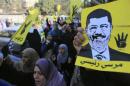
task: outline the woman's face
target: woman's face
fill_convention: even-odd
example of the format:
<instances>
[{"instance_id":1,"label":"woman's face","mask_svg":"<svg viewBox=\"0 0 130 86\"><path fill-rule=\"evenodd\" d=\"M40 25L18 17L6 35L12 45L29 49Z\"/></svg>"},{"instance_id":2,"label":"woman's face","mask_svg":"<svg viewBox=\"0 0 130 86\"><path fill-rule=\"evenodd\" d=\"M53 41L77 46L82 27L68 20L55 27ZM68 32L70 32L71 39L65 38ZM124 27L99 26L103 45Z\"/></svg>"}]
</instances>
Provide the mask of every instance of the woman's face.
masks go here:
<instances>
[{"instance_id":1,"label":"woman's face","mask_svg":"<svg viewBox=\"0 0 130 86\"><path fill-rule=\"evenodd\" d=\"M59 53L63 54L65 51L65 49L60 47L59 49Z\"/></svg>"},{"instance_id":2,"label":"woman's face","mask_svg":"<svg viewBox=\"0 0 130 86\"><path fill-rule=\"evenodd\" d=\"M29 62L30 58L27 56L23 54L22 57L23 64L27 64Z\"/></svg>"},{"instance_id":3,"label":"woman's face","mask_svg":"<svg viewBox=\"0 0 130 86\"><path fill-rule=\"evenodd\" d=\"M34 77L35 82L36 86L45 86L46 82L45 76L42 74L39 68L40 67L35 66L34 71L33 77Z\"/></svg>"}]
</instances>

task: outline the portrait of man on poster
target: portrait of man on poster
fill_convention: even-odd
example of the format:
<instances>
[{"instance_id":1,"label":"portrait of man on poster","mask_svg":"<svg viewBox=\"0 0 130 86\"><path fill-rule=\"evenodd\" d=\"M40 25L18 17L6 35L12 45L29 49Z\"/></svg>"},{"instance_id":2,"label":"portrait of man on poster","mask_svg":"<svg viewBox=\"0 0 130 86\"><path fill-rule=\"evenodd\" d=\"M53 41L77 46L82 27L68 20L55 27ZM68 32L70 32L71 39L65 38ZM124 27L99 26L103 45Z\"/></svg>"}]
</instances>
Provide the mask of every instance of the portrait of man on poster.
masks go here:
<instances>
[{"instance_id":1,"label":"portrait of man on poster","mask_svg":"<svg viewBox=\"0 0 130 86\"><path fill-rule=\"evenodd\" d=\"M77 34L79 35L75 36L73 43L75 47L78 52L78 56L91 58L93 59L107 61L130 61L130 54L120 52L115 50L111 48L110 48L108 44L111 36L111 34L113 27L112 22L112 18L111 14L108 10L104 9L96 9L89 13L86 20L86 24L85 33L87 36L90 42L83 47L81 47L81 44L79 40L83 39L82 38L81 34ZM129 86L130 84L129 79L130 81L130 74L122 73L113 72L101 71L94 70L82 67L78 67L79 73L81 74L78 74L80 79L79 78L79 82L82 82L82 85L85 86L96 86L100 85L105 86ZM73 79L71 85L72 86L74 85L72 85L73 81ZM74 84L75 86L77 85L75 84ZM78 83L77 86L79 85Z\"/></svg>"}]
</instances>

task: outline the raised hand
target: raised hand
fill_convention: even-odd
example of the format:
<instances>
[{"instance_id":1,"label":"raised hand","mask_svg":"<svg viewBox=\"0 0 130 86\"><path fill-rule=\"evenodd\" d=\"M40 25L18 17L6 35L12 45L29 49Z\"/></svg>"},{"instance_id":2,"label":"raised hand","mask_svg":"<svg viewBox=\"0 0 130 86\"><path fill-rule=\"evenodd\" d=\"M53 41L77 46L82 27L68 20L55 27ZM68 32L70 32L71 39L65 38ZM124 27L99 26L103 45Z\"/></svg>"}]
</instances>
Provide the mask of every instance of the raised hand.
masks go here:
<instances>
[{"instance_id":1,"label":"raised hand","mask_svg":"<svg viewBox=\"0 0 130 86\"><path fill-rule=\"evenodd\" d=\"M81 49L82 45L85 40L85 39L83 35L83 30L80 26L80 28L78 28L78 32L76 36L74 37L73 44L74 46L77 51L78 54Z\"/></svg>"},{"instance_id":2,"label":"raised hand","mask_svg":"<svg viewBox=\"0 0 130 86\"><path fill-rule=\"evenodd\" d=\"M114 37L116 41L117 47L120 48L125 48L126 46L126 42L128 35L129 34L124 35L123 31L121 36L120 34L119 36L119 34L118 32L118 37Z\"/></svg>"}]
</instances>

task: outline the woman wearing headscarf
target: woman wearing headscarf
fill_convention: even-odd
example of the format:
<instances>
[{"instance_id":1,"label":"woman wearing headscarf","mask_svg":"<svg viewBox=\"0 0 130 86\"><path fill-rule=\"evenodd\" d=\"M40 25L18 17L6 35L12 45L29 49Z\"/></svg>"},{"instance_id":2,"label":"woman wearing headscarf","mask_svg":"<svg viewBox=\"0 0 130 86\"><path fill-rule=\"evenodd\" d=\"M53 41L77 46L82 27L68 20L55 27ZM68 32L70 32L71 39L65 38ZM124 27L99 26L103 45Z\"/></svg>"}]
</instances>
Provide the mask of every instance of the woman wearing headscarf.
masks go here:
<instances>
[{"instance_id":1,"label":"woman wearing headscarf","mask_svg":"<svg viewBox=\"0 0 130 86\"><path fill-rule=\"evenodd\" d=\"M65 44L60 44L58 48L57 61L57 67L60 72L64 75L64 79L66 80L67 84L67 86L69 86L71 76L70 73L70 65L69 58L70 60L68 53L68 46Z\"/></svg>"},{"instance_id":2,"label":"woman wearing headscarf","mask_svg":"<svg viewBox=\"0 0 130 86\"><path fill-rule=\"evenodd\" d=\"M48 55L52 55L51 54L49 51L53 50L56 46L56 44L53 40L51 33L49 32L47 35L47 37L43 43L42 42L41 51L41 56L45 58L51 57Z\"/></svg>"},{"instance_id":3,"label":"woman wearing headscarf","mask_svg":"<svg viewBox=\"0 0 130 86\"><path fill-rule=\"evenodd\" d=\"M65 64L68 60L68 48L66 44L60 44L58 50L57 60L57 64L58 68L62 69L60 68L62 68L61 65Z\"/></svg>"},{"instance_id":4,"label":"woman wearing headscarf","mask_svg":"<svg viewBox=\"0 0 130 86\"><path fill-rule=\"evenodd\" d=\"M22 61L16 64L16 68L18 72L19 70L18 75L20 78L17 79L17 84L15 85L20 86L35 86L33 75L33 72L36 61L39 59L39 56L35 49L31 48L27 48L23 50L22 53Z\"/></svg>"},{"instance_id":5,"label":"woman wearing headscarf","mask_svg":"<svg viewBox=\"0 0 130 86\"><path fill-rule=\"evenodd\" d=\"M15 64L14 63L15 68L19 71L22 71L28 73L29 72L33 72L34 66L35 66L35 62L39 59L39 56L36 50L32 48L27 48L23 50L21 54L22 54L22 60L19 62Z\"/></svg>"},{"instance_id":6,"label":"woman wearing headscarf","mask_svg":"<svg viewBox=\"0 0 130 86\"><path fill-rule=\"evenodd\" d=\"M26 38L28 42L30 47L36 50L40 57L41 53L40 55L41 47L41 37L38 31L39 27L38 29L37 24L33 24L32 29L31 27L29 34L28 32L27 38Z\"/></svg>"},{"instance_id":7,"label":"woman wearing headscarf","mask_svg":"<svg viewBox=\"0 0 130 86\"><path fill-rule=\"evenodd\" d=\"M33 72L34 67L36 62L39 58L39 56L37 52L35 52L37 51L32 48L27 48L23 50L22 53L22 57L23 67L23 71L26 72Z\"/></svg>"},{"instance_id":8,"label":"woman wearing headscarf","mask_svg":"<svg viewBox=\"0 0 130 86\"><path fill-rule=\"evenodd\" d=\"M27 48L23 50L22 53L22 60L18 61L13 61L14 58L8 57L7 57L3 60L2 65L0 68L0 78L5 80L17 86L35 86L33 75L33 70L36 62L39 58L39 56L37 52L32 48Z\"/></svg>"},{"instance_id":9,"label":"woman wearing headscarf","mask_svg":"<svg viewBox=\"0 0 130 86\"><path fill-rule=\"evenodd\" d=\"M34 74L33 74L35 81L36 86L66 86L65 82L63 78L63 75L60 74L57 69L51 61L44 58L40 59L36 62L36 64L34 70Z\"/></svg>"}]
</instances>

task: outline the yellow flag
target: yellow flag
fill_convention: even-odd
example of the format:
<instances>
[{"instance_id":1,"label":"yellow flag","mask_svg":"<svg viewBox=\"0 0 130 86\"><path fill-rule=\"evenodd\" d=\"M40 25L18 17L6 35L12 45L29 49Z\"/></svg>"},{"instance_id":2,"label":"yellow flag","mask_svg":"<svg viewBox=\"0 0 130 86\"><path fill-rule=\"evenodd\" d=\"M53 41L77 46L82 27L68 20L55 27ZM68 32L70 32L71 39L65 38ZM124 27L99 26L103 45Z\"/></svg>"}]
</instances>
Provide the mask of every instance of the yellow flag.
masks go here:
<instances>
[{"instance_id":1,"label":"yellow flag","mask_svg":"<svg viewBox=\"0 0 130 86\"><path fill-rule=\"evenodd\" d=\"M93 69L96 70L104 71L119 72L126 73L130 73L129 66L130 68L130 62L128 61L103 61L99 60L98 62L98 60L94 60L87 57L77 56L76 63L74 64L82 67Z\"/></svg>"},{"instance_id":2,"label":"yellow flag","mask_svg":"<svg viewBox=\"0 0 130 86\"><path fill-rule=\"evenodd\" d=\"M61 10L61 5L59 3L57 6L57 12L59 13Z\"/></svg>"},{"instance_id":3,"label":"yellow flag","mask_svg":"<svg viewBox=\"0 0 130 86\"><path fill-rule=\"evenodd\" d=\"M71 21L74 13L74 12L80 8L83 2L81 1L83 0L70 0L70 15Z\"/></svg>"},{"instance_id":4,"label":"yellow flag","mask_svg":"<svg viewBox=\"0 0 130 86\"><path fill-rule=\"evenodd\" d=\"M82 11L81 18L81 23L83 28L87 27L86 26L86 19L87 15L95 9L96 9L100 8L108 10L110 12L112 16L113 26L113 28L110 41L109 44L110 47L121 52L128 53L130 54L130 11L129 11L125 9L129 9L129 6L130 0L117 0L115 1L109 3L103 4L102 4L92 7L87 8ZM126 36L126 40L125 42L127 43L123 46L122 44L122 46L117 43L117 42L125 40L125 38ZM83 46L87 44L88 43L88 39L85 33L84 35L86 39L85 44L84 42ZM117 38L117 41L114 39ZM124 39L122 39L123 37Z\"/></svg>"},{"instance_id":5,"label":"yellow flag","mask_svg":"<svg viewBox=\"0 0 130 86\"><path fill-rule=\"evenodd\" d=\"M27 16L25 21L18 30L12 37L11 39L13 39L11 40L21 45L23 44L29 31L32 26L32 24L36 21L39 14L40 13L39 8L35 8L31 10L29 15Z\"/></svg>"},{"instance_id":6,"label":"yellow flag","mask_svg":"<svg viewBox=\"0 0 130 86\"><path fill-rule=\"evenodd\" d=\"M86 68L95 69L93 70L108 71L115 72L130 73L129 66L130 68L130 63L129 59L130 53L130 11L128 11L129 7L130 0L117 0L109 3L97 5L96 6L87 8L82 11L81 18L81 22L83 29L84 27L85 33L83 34L86 38L86 40L83 45L83 46L87 44L89 42L89 38L88 40L86 30L87 29L86 24L87 16L93 11L97 9L104 9L110 12L112 17L112 22L113 28L111 34L111 36L109 42L109 46L111 49L112 50L116 52L110 52L110 50L109 49L110 61L101 61L88 58L87 55L83 57L82 55L78 56L77 55L76 63L74 63L78 66L81 66ZM96 23L95 27L91 28L92 29L94 30L97 24ZM114 58L114 61L111 59ZM82 52L79 54L83 54ZM100 22L101 21L97 22L100 23ZM92 57L94 56L89 56ZM117 52L119 53L116 53Z\"/></svg>"},{"instance_id":7,"label":"yellow flag","mask_svg":"<svg viewBox=\"0 0 130 86\"><path fill-rule=\"evenodd\" d=\"M29 14L34 15L39 15L40 13L40 12L39 8L30 8L29 10Z\"/></svg>"}]
</instances>

